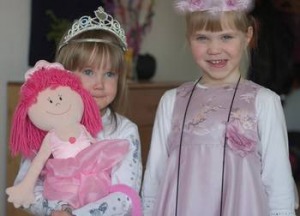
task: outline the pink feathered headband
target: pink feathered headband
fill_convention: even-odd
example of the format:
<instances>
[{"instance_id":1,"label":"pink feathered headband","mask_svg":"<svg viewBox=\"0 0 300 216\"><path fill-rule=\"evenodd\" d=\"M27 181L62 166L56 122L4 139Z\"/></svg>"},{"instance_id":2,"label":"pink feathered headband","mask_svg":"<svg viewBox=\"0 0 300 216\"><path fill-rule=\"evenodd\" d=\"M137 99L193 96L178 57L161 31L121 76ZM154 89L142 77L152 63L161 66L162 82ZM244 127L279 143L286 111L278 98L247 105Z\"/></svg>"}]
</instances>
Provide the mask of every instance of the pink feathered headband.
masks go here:
<instances>
[{"instance_id":1,"label":"pink feathered headband","mask_svg":"<svg viewBox=\"0 0 300 216\"><path fill-rule=\"evenodd\" d=\"M250 11L253 7L253 0L177 0L175 4L175 8L178 12L183 13L185 13L199 11L221 12L224 11L242 11L246 12Z\"/></svg>"}]
</instances>

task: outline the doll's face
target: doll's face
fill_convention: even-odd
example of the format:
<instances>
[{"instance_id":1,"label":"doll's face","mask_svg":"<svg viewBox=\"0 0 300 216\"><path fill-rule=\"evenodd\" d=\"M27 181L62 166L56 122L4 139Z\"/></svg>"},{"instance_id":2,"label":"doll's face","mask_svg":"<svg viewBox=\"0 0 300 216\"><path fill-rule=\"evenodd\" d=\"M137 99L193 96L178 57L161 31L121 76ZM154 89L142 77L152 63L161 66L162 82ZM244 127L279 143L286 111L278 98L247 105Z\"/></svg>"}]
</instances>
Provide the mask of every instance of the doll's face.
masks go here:
<instances>
[{"instance_id":1,"label":"doll's face","mask_svg":"<svg viewBox=\"0 0 300 216\"><path fill-rule=\"evenodd\" d=\"M44 131L48 131L54 128L59 128L69 126L80 123L84 109L83 102L80 95L69 87L64 86L62 87L57 87L56 89L52 89L48 88L39 93L37 98L37 102L35 103L29 108L28 115L33 124Z\"/></svg>"}]
</instances>

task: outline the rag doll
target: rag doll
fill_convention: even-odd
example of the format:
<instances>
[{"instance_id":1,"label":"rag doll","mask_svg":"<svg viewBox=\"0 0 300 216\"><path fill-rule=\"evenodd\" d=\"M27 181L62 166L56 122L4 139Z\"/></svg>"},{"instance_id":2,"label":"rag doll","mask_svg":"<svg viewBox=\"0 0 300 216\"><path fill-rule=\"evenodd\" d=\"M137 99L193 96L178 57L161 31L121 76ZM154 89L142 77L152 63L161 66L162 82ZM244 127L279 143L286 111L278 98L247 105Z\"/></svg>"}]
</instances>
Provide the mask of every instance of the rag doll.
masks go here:
<instances>
[{"instance_id":1,"label":"rag doll","mask_svg":"<svg viewBox=\"0 0 300 216\"><path fill-rule=\"evenodd\" d=\"M111 171L126 155L129 150L128 140L107 140L97 141L93 138L102 128L102 124L99 110L93 98L82 86L80 81L76 75L64 69L62 65L55 63L51 64L45 61L40 61L25 74L25 81L20 90L20 98L12 120L10 147L13 155L20 154L25 157L32 157L32 163L24 179L18 184L6 189L8 196L8 201L13 203L15 207L26 207L35 202L34 189L36 181L42 174L44 179L44 197L49 200L64 200L74 209L97 200L111 192Z\"/></svg>"}]
</instances>

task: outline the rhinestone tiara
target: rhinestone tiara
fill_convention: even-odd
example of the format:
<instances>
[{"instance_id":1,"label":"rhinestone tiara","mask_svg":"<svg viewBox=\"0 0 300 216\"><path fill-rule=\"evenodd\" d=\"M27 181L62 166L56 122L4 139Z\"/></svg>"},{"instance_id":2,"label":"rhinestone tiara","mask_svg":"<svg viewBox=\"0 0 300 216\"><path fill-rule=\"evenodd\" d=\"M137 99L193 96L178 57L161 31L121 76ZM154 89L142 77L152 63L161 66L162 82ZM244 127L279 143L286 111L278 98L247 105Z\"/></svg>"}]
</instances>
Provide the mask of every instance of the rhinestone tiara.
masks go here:
<instances>
[{"instance_id":1,"label":"rhinestone tiara","mask_svg":"<svg viewBox=\"0 0 300 216\"><path fill-rule=\"evenodd\" d=\"M69 29L67 33L64 37L58 48L58 52L64 46L68 44L73 38L81 33L92 30L103 30L108 31L112 33L120 40L120 44L117 46L120 46L124 52L125 51L127 50L127 45L125 32L123 28L121 27L120 23L109 14L104 11L103 7L98 7L98 8L95 12L94 10L95 17L86 16L82 16L79 20L74 21L71 28ZM88 38L86 39L81 39L77 41L80 42L101 42L108 43L108 41L100 39L94 38ZM73 41L76 42L76 40Z\"/></svg>"}]
</instances>

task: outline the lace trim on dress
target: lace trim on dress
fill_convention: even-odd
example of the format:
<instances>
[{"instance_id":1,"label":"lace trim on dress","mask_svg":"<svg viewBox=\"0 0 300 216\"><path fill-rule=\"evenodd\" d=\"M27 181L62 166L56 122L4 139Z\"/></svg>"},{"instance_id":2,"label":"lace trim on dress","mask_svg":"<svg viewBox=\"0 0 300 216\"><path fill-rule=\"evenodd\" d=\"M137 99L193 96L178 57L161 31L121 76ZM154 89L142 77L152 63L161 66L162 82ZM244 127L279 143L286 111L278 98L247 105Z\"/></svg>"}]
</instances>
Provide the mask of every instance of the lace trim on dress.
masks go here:
<instances>
[{"instance_id":1,"label":"lace trim on dress","mask_svg":"<svg viewBox=\"0 0 300 216\"><path fill-rule=\"evenodd\" d=\"M287 210L280 210L278 211L272 211L270 214L270 216L296 216L295 211Z\"/></svg>"}]
</instances>

